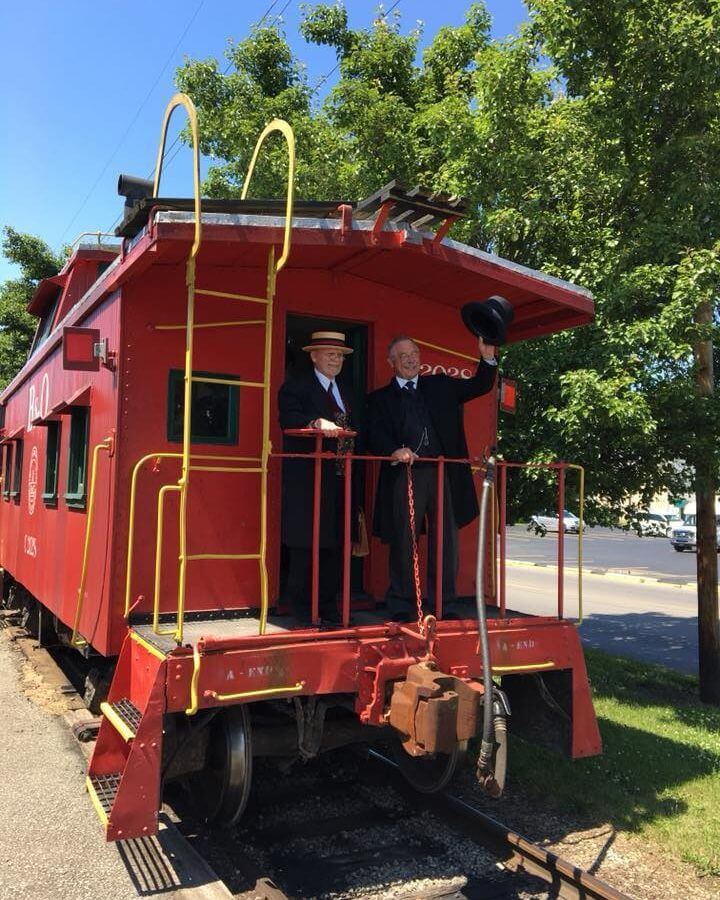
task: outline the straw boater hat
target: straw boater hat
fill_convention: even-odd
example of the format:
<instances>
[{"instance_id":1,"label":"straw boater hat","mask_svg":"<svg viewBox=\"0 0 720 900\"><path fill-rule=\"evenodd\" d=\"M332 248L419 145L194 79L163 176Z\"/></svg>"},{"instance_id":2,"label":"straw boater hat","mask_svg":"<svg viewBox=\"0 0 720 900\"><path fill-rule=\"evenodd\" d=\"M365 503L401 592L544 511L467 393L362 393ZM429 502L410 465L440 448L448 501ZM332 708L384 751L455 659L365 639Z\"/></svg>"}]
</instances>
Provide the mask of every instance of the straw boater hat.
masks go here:
<instances>
[{"instance_id":1,"label":"straw boater hat","mask_svg":"<svg viewBox=\"0 0 720 900\"><path fill-rule=\"evenodd\" d=\"M345 344L345 333L331 331L318 331L312 333L310 343L302 348L305 351L324 349L340 350L345 355L352 354L353 350Z\"/></svg>"}]
</instances>

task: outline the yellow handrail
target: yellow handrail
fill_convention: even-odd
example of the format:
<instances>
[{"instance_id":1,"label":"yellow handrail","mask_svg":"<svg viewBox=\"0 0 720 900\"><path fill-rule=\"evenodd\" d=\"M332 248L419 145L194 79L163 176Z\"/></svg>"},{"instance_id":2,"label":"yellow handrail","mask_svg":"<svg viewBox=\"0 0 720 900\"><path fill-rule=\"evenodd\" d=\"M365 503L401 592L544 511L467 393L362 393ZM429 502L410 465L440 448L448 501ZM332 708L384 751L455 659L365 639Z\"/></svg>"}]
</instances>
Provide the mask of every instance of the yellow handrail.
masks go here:
<instances>
[{"instance_id":1,"label":"yellow handrail","mask_svg":"<svg viewBox=\"0 0 720 900\"><path fill-rule=\"evenodd\" d=\"M268 136L277 131L283 134L286 140L288 151L288 180L286 210L286 217L284 233L283 252L274 269L275 273L281 271L288 259L291 246L292 217L294 202L295 143L294 134L291 127L286 121L279 119L273 119L265 128L258 139L244 182L240 199L246 199L257 159L262 146ZM273 290L268 292L268 301L271 302L274 295L274 284Z\"/></svg>"},{"instance_id":2,"label":"yellow handrail","mask_svg":"<svg viewBox=\"0 0 720 900\"><path fill-rule=\"evenodd\" d=\"M90 487L87 510L83 553L80 580L78 591L71 643L72 647L81 648L87 645L87 641L79 635L80 622L83 608L88 566L90 542L94 521L96 479L99 453L103 450L110 451L112 447L112 440L109 436L93 448Z\"/></svg>"},{"instance_id":3,"label":"yellow handrail","mask_svg":"<svg viewBox=\"0 0 720 900\"><path fill-rule=\"evenodd\" d=\"M167 492L179 491L182 499L183 491L182 484L163 485L158 492L157 509L156 541L155 572L153 607L153 629L156 634L175 634L177 629L163 630L159 628L162 549L164 528L164 499Z\"/></svg>"},{"instance_id":4,"label":"yellow handrail","mask_svg":"<svg viewBox=\"0 0 720 900\"><path fill-rule=\"evenodd\" d=\"M195 225L193 242L186 265L187 303L184 390L183 439L181 474L177 484L180 493L179 516L179 568L177 606L177 623L174 635L177 642L182 643L186 584L187 556L187 502L190 473L191 414L194 320L194 302L196 267L196 258L201 244L202 230L200 192L199 144L196 109L192 101L186 94L178 93L172 97L165 111L157 160L153 196L158 196L168 125L173 111L179 106L183 106L187 114L191 130L193 149L193 174ZM156 586L159 578L156 566Z\"/></svg>"},{"instance_id":5,"label":"yellow handrail","mask_svg":"<svg viewBox=\"0 0 720 900\"><path fill-rule=\"evenodd\" d=\"M130 611L131 601L130 597L131 589L132 570L134 557L134 546L137 482L140 470L148 461L173 458L182 459L182 453L161 451L147 454L137 461L133 469L131 479L127 546L126 565L126 576L124 618L128 617ZM251 457L199 454L191 454L191 459L239 462L260 462L260 457Z\"/></svg>"},{"instance_id":6,"label":"yellow handrail","mask_svg":"<svg viewBox=\"0 0 720 900\"><path fill-rule=\"evenodd\" d=\"M166 108L161 129L161 139L158 151L153 190L153 196L157 198L161 179L168 125L173 111L179 106L183 106L187 114L192 134L193 154L194 208L195 216L194 242L190 254L191 260L197 256L201 241L201 226L200 177L199 152L199 143L197 117L197 112L194 104L188 95L179 92L172 97Z\"/></svg>"},{"instance_id":7,"label":"yellow handrail","mask_svg":"<svg viewBox=\"0 0 720 900\"><path fill-rule=\"evenodd\" d=\"M293 131L287 122L275 118L266 126L257 142L246 176L241 197L246 198L261 147L270 134L279 131L286 140L288 152L288 180L285 225L282 254L276 265L274 247L269 251L265 299L195 288L196 260L202 238L199 168L199 147L196 110L189 96L179 93L172 98L165 112L157 161L153 193L158 195L169 120L174 108L182 105L187 113L192 133L195 224L194 241L188 258L186 271L187 301L184 385L183 435L181 461L181 474L176 486L163 486L158 497L155 582L153 613L153 627L156 633L169 633L159 631L159 614L164 496L170 490L179 490L179 563L176 624L172 633L177 643L182 643L187 580L187 563L195 559L235 559L258 558L260 566L261 598L259 633L265 633L268 609L267 540L267 487L268 465L272 448L269 440L270 424L270 380L272 357L272 310L277 274L287 262L291 247L292 217L294 201L295 143ZM188 494L191 469L205 469L190 464L192 384L199 382L263 388L263 427L260 463L261 487L261 544L259 554L188 554ZM263 382L250 382L193 375L194 307L196 294L265 303L265 348ZM142 461L133 470L126 584L125 610L128 615L130 601L130 586L135 509L136 476ZM143 461L154 456L173 456L177 454L153 454L144 457ZM240 323L227 321L223 326L230 327ZM196 327L211 327L212 323L204 323ZM167 329L176 326L158 326Z\"/></svg>"}]
</instances>

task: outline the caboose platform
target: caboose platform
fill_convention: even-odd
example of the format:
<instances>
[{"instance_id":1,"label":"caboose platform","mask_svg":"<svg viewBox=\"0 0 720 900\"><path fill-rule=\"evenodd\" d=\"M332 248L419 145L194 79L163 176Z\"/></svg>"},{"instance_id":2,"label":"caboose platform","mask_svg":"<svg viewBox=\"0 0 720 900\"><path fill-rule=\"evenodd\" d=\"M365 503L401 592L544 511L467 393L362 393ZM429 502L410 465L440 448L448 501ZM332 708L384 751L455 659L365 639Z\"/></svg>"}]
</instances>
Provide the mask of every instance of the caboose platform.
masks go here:
<instances>
[{"instance_id":1,"label":"caboose platform","mask_svg":"<svg viewBox=\"0 0 720 900\"><path fill-rule=\"evenodd\" d=\"M244 638L257 638L260 634L260 620L258 615L239 610L231 615L217 614L186 616L183 632L183 646L192 646L208 638L214 641L234 641ZM297 633L300 641L303 633L316 634L320 631L330 637L343 626L339 625L323 629L303 625L291 614L270 614L265 629L265 635ZM385 606L374 609L364 609L353 612L350 628L362 636L365 629L388 625L396 625ZM179 648L172 635L156 634L150 622L134 622L133 627L135 632L151 645L167 655ZM447 606L443 622L448 624L460 620L470 623L471 628L475 617L475 601L471 598L462 598ZM535 617L517 610L506 609L504 619L511 620ZM489 620L499 620L501 615L499 608L492 604L486 604L486 615Z\"/></svg>"}]
</instances>

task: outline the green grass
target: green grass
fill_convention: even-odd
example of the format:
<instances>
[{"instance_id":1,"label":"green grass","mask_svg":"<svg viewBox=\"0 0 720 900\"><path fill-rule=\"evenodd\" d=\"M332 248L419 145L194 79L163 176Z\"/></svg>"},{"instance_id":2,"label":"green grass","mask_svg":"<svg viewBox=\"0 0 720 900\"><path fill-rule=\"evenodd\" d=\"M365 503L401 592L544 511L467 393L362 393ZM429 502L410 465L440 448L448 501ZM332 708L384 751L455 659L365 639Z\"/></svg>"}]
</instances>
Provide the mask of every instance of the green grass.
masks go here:
<instances>
[{"instance_id":1,"label":"green grass","mask_svg":"<svg viewBox=\"0 0 720 900\"><path fill-rule=\"evenodd\" d=\"M619 830L633 832L671 850L705 874L720 874L720 709L702 704L698 699L698 679L676 673L662 667L625 660L597 651L587 651L586 655L595 708L603 741L603 756L574 762L517 739L510 742L509 774L530 793L553 806L569 808L593 824L609 821Z\"/></svg>"}]
</instances>

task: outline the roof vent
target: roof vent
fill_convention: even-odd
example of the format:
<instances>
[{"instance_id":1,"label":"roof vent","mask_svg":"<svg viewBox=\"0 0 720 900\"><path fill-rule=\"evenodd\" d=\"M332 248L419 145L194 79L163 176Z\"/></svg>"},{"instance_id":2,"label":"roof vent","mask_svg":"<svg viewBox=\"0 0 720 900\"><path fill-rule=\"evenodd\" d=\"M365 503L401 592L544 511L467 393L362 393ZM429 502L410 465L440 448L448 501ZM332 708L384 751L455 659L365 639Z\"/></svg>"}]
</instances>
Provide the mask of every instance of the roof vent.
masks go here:
<instances>
[{"instance_id":1,"label":"roof vent","mask_svg":"<svg viewBox=\"0 0 720 900\"><path fill-rule=\"evenodd\" d=\"M124 215L125 219L138 202L153 195L154 182L150 180L124 174L120 174L118 180L118 185L117 190L119 195L125 197Z\"/></svg>"}]
</instances>

